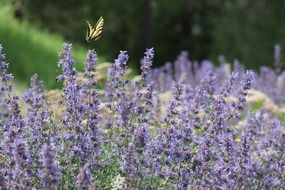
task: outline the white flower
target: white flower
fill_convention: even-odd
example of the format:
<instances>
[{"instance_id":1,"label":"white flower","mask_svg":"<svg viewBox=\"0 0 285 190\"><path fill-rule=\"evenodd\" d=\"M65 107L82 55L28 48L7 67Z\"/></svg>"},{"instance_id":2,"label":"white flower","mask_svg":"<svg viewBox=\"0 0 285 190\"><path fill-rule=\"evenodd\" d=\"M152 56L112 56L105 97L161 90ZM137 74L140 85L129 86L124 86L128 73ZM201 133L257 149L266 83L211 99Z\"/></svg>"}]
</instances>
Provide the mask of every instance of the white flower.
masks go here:
<instances>
[{"instance_id":1,"label":"white flower","mask_svg":"<svg viewBox=\"0 0 285 190\"><path fill-rule=\"evenodd\" d=\"M123 178L120 174L118 175L113 179L112 184L112 190L121 190L126 189L126 184L124 176Z\"/></svg>"}]
</instances>

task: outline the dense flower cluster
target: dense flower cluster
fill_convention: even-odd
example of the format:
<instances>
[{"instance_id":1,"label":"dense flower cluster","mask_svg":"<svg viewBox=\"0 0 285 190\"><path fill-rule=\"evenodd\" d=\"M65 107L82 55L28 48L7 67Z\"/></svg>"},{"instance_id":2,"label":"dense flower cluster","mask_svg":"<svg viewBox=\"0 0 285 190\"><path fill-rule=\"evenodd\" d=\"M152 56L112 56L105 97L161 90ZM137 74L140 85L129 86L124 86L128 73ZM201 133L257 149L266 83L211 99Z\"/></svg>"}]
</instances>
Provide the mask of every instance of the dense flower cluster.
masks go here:
<instances>
[{"instance_id":1,"label":"dense flower cluster","mask_svg":"<svg viewBox=\"0 0 285 190\"><path fill-rule=\"evenodd\" d=\"M151 69L154 53L153 48L147 49L141 62L142 77L131 80L126 75L128 56L127 52L121 51L117 59L108 69L107 78L104 90L98 88L96 78L97 72L97 60L95 50L88 51L83 74L77 71L71 54L72 46L65 43L58 62L63 72L56 80L64 82L61 91L57 91L55 98L43 86L36 74L31 79L31 86L24 94L22 98L14 95L12 83L13 77L8 71L8 66L0 45L0 136L0 189L68 189L72 188L83 189L239 189L283 189L285 184L285 145L285 112L282 107L285 103L285 72L277 71L263 66L258 74L250 70L245 70L239 62L235 61L232 69L226 62L224 57L220 57L220 66L216 67L209 61L205 60L200 63L189 60L187 52L182 52L174 63L167 63L162 68ZM280 65L280 46L275 46L275 64Z\"/></svg>"}]
</instances>

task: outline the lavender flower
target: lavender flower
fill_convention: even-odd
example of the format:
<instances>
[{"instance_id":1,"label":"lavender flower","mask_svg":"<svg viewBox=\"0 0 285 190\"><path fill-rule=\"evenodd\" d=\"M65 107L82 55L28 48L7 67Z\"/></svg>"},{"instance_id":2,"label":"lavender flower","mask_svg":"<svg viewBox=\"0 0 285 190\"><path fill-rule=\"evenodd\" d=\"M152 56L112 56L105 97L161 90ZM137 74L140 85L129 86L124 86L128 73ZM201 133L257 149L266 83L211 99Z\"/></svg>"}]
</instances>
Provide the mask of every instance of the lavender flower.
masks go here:
<instances>
[{"instance_id":1,"label":"lavender flower","mask_svg":"<svg viewBox=\"0 0 285 190\"><path fill-rule=\"evenodd\" d=\"M109 102L106 106L112 111L113 115L115 114L113 113L119 110L122 113L121 107L122 109L124 106L113 105L116 100L121 100L121 103L117 103L120 104L124 104L125 92L124 87L126 83L123 81L123 77L125 73L127 66L128 56L126 51L120 51L120 53L117 59L115 59L115 63L111 65L108 69L108 80L106 84L105 94ZM114 121L113 120L114 118L109 117L107 118L109 125L113 125Z\"/></svg>"},{"instance_id":2,"label":"lavender flower","mask_svg":"<svg viewBox=\"0 0 285 190\"><path fill-rule=\"evenodd\" d=\"M96 71L95 66L97 61L96 52L93 50L89 50L87 54L87 57L85 63L85 73L88 74L89 72L93 72Z\"/></svg>"},{"instance_id":3,"label":"lavender flower","mask_svg":"<svg viewBox=\"0 0 285 190\"><path fill-rule=\"evenodd\" d=\"M81 168L77 177L76 183L76 187L81 190L87 190L91 189L92 185L92 177L91 172L90 172L88 163L86 163L83 168Z\"/></svg>"},{"instance_id":4,"label":"lavender flower","mask_svg":"<svg viewBox=\"0 0 285 190\"><path fill-rule=\"evenodd\" d=\"M144 79L148 74L151 68L154 55L154 49L152 48L148 49L147 49L145 53L145 55L142 61L141 62L141 66L142 74L141 74Z\"/></svg>"},{"instance_id":5,"label":"lavender flower","mask_svg":"<svg viewBox=\"0 0 285 190\"><path fill-rule=\"evenodd\" d=\"M61 60L60 58L59 64L62 68L62 73L64 73L57 78L60 80L64 80L65 84L64 88L63 89L64 93L64 97L66 101L66 110L64 118L64 122L68 127L69 128L74 128L78 127L79 123L82 119L82 114L78 111L82 109L81 108L79 102L79 87L77 83L76 82L77 72L74 66L73 66L75 63L71 56L71 45L65 44L64 45L64 49L60 54Z\"/></svg>"},{"instance_id":6,"label":"lavender flower","mask_svg":"<svg viewBox=\"0 0 285 190\"><path fill-rule=\"evenodd\" d=\"M174 125L178 122L175 121L177 121L175 116L179 115L178 107L182 106L181 105L181 97L183 92L182 85L178 83L174 82L173 85L173 95L172 93L173 99L170 101L167 115L165 117L165 122L169 123L173 125Z\"/></svg>"},{"instance_id":7,"label":"lavender flower","mask_svg":"<svg viewBox=\"0 0 285 190\"><path fill-rule=\"evenodd\" d=\"M126 64L129 58L126 51L120 51L120 53L117 59L115 59L115 63L109 68L108 69L108 88L111 88L107 90L112 91L107 94L110 96L115 95L111 93L114 91L116 92L116 90L122 82L122 78L125 72L126 68ZM114 93L117 94L118 92L117 93Z\"/></svg>"},{"instance_id":8,"label":"lavender flower","mask_svg":"<svg viewBox=\"0 0 285 190\"><path fill-rule=\"evenodd\" d=\"M84 109L84 105L81 104L80 101L81 100L80 95L81 86L75 82L78 74L76 69L74 66L75 63L71 56L71 45L64 44L64 50L60 54L61 58L59 62L59 66L61 66L63 74L58 77L58 79L63 80L65 84L63 88L65 103L65 110L63 118L63 124L65 125L67 132L65 136L68 141L69 139L68 147L70 151L71 157L75 157L79 156L84 160L87 156L81 148L86 144L80 144L84 141L87 141L84 138L84 133L82 130L82 122L84 119L85 114Z\"/></svg>"},{"instance_id":9,"label":"lavender flower","mask_svg":"<svg viewBox=\"0 0 285 190\"><path fill-rule=\"evenodd\" d=\"M38 75L33 75L31 78L31 88L27 90L24 94L23 98L28 106L27 111L27 115L28 119L26 123L28 127L27 131L29 132L29 143L36 149L41 146L41 142L44 138L46 141L48 137L47 130L47 125L49 125L51 121L50 120L50 115L48 111L48 107L45 102L44 99L44 89L41 81L38 80Z\"/></svg>"},{"instance_id":10,"label":"lavender flower","mask_svg":"<svg viewBox=\"0 0 285 190\"><path fill-rule=\"evenodd\" d=\"M5 165L8 165L2 170L4 173L4 182L8 187L13 186L24 185L28 185L20 183L24 181L18 182L11 184L13 180L13 170L15 166L15 161L14 156L16 151L15 148L17 144L17 139L21 139L25 132L24 127L25 127L25 123L21 114L20 107L18 102L19 100L18 96L14 96L12 93L12 84L9 83L13 81L13 75L8 73L8 63L5 62L5 56L2 52L2 47L0 44L0 79L1 83L0 90L0 95L1 105L6 108L6 112L2 115L0 115L2 117L3 115L3 125L0 130L0 133L2 137L0 141L1 144L0 153L7 161L6 161Z\"/></svg>"},{"instance_id":11,"label":"lavender flower","mask_svg":"<svg viewBox=\"0 0 285 190\"><path fill-rule=\"evenodd\" d=\"M239 95L238 100L239 100L237 104L236 103L236 108L240 110L243 106L246 100L247 94L248 96L248 91L251 87L253 83L254 79L254 72L252 71L247 71L244 75L243 82L241 87L239 91Z\"/></svg>"},{"instance_id":12,"label":"lavender flower","mask_svg":"<svg viewBox=\"0 0 285 190\"><path fill-rule=\"evenodd\" d=\"M32 163L30 152L26 142L25 142L21 139L17 139L15 144L15 148L13 150L13 159L15 163L13 170L13 178L17 183L18 188L21 189L27 189L31 188L32 170Z\"/></svg>"},{"instance_id":13,"label":"lavender flower","mask_svg":"<svg viewBox=\"0 0 285 190\"><path fill-rule=\"evenodd\" d=\"M134 182L135 177L138 177L136 176L137 172L136 166L135 149L134 144L131 144L131 142L125 150L123 155L122 166L123 171L127 176L127 180L131 182Z\"/></svg>"},{"instance_id":14,"label":"lavender flower","mask_svg":"<svg viewBox=\"0 0 285 190\"><path fill-rule=\"evenodd\" d=\"M280 67L281 61L281 46L279 44L275 44L274 47L274 58L275 62L274 62L276 67Z\"/></svg>"},{"instance_id":15,"label":"lavender flower","mask_svg":"<svg viewBox=\"0 0 285 190\"><path fill-rule=\"evenodd\" d=\"M40 153L40 160L42 165L42 169L39 171L39 175L41 182L42 188L45 189L55 188L59 186L60 183L61 173L58 167L58 165L55 159L55 148L53 143L45 143L42 147Z\"/></svg>"},{"instance_id":16,"label":"lavender flower","mask_svg":"<svg viewBox=\"0 0 285 190\"><path fill-rule=\"evenodd\" d=\"M234 59L233 62L233 71L236 72L240 72L244 70L244 66L240 63L238 59Z\"/></svg>"},{"instance_id":17,"label":"lavender flower","mask_svg":"<svg viewBox=\"0 0 285 190\"><path fill-rule=\"evenodd\" d=\"M224 55L220 55L218 58L220 64L222 65L226 63L226 59Z\"/></svg>"},{"instance_id":18,"label":"lavender flower","mask_svg":"<svg viewBox=\"0 0 285 190\"><path fill-rule=\"evenodd\" d=\"M188 83L192 84L194 79L194 74L192 68L192 63L188 58L188 52L184 51L182 51L178 57L174 64L175 74L175 80L181 83L185 81Z\"/></svg>"},{"instance_id":19,"label":"lavender flower","mask_svg":"<svg viewBox=\"0 0 285 190\"><path fill-rule=\"evenodd\" d=\"M94 50L91 51L88 51L87 56L85 63L85 69L84 76L87 80L83 85L83 90L82 88L81 92L83 95L83 100L81 101L85 102L84 108L86 113L87 123L87 127L89 132L88 135L92 144L86 151L90 151L89 152L90 155L87 155L93 158L91 159L97 162L100 152L101 132L99 127L101 116L99 112L99 108L100 102L98 93L96 89L95 89L97 82L94 78L95 77L96 69L95 67L96 63L96 54ZM84 143L89 143L88 140ZM93 163L91 163L91 166L93 166Z\"/></svg>"},{"instance_id":20,"label":"lavender flower","mask_svg":"<svg viewBox=\"0 0 285 190\"><path fill-rule=\"evenodd\" d=\"M61 75L56 79L61 80L66 80L66 82L69 82L70 77L72 77L76 75L77 73L77 71L75 67L73 66L75 63L72 57L71 56L71 52L72 48L71 44L64 44L64 50L58 55L62 58L61 59L58 64L58 66L62 68L62 75Z\"/></svg>"},{"instance_id":21,"label":"lavender flower","mask_svg":"<svg viewBox=\"0 0 285 190\"><path fill-rule=\"evenodd\" d=\"M8 113L7 96L9 97L11 96L12 88L12 84L9 83L9 81L12 81L14 77L12 74L8 73L9 64L5 61L5 54L2 53L3 48L1 44L0 45L0 83L1 81L0 96L1 101L0 104L1 108L0 115L0 119L1 119L3 123L6 120L3 118L8 118Z\"/></svg>"},{"instance_id":22,"label":"lavender flower","mask_svg":"<svg viewBox=\"0 0 285 190\"><path fill-rule=\"evenodd\" d=\"M284 89L282 81L284 76L276 71L267 67L262 67L259 74L246 70L238 62L230 75L228 64L216 67L212 62L205 60L200 63L189 60L187 52L182 52L173 64L169 62L161 68L151 69L153 57L153 49L147 49L141 65L143 81L126 79L125 74L127 67L128 56L126 52L121 52L108 71L108 79L105 92L97 88L96 73L97 56L94 50L88 51L83 76L75 68L75 63L71 55L71 45L65 44L60 56L59 66L63 69L58 79L63 81L62 93L55 95L61 104L54 105L36 74L31 79L31 87L25 92L23 97L25 106L20 106L18 97L13 95L12 82L13 76L8 73L8 65L0 47L0 105L2 110L6 109L6 113L0 114L0 186L4 189L60 189L64 188L91 189L110 189L115 176L122 176L124 184L121 188L136 189L283 189L285 182L284 170L285 166L284 146L285 140L283 98ZM264 101L261 106L252 99L255 92L262 94ZM54 118L54 106L60 113ZM160 118L163 113L164 119Z\"/></svg>"},{"instance_id":23,"label":"lavender flower","mask_svg":"<svg viewBox=\"0 0 285 190\"><path fill-rule=\"evenodd\" d=\"M141 153L143 151L147 144L147 140L148 141L150 137L149 138L149 133L147 124L142 125L144 126L139 126L141 127L134 132L136 132L135 135L134 144L136 148L136 150L137 150Z\"/></svg>"},{"instance_id":24,"label":"lavender flower","mask_svg":"<svg viewBox=\"0 0 285 190\"><path fill-rule=\"evenodd\" d=\"M2 53L2 49L3 49L2 45L0 43L0 70L1 82L3 83L7 83L9 81L13 80L14 76L12 74L8 73L9 64L6 61L5 63L5 58L6 58L5 54ZM11 91L11 87L13 86L10 85L8 86L6 86L6 90L9 92ZM1 90L3 90L2 88Z\"/></svg>"}]
</instances>

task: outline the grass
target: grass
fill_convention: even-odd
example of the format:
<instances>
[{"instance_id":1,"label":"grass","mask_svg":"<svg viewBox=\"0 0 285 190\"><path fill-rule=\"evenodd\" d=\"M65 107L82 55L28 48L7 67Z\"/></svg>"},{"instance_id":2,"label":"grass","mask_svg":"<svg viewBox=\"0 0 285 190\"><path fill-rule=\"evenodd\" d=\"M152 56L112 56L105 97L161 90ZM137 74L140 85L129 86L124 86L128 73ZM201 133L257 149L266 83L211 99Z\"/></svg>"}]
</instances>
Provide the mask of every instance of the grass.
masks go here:
<instances>
[{"instance_id":1,"label":"grass","mask_svg":"<svg viewBox=\"0 0 285 190\"><path fill-rule=\"evenodd\" d=\"M62 37L58 35L49 33L39 29L28 23L26 21L20 22L16 20L12 17L12 11L11 7L7 5L3 6L0 3L0 43L3 47L8 61L10 65L11 72L15 75L15 79L24 84L28 84L31 75L38 73L41 80L45 81L45 87L52 88L59 86L58 85L54 78L61 72L57 66L57 62L59 61L58 52L61 51L64 41ZM73 55L79 70L82 70L87 50L83 47L74 45L73 50ZM100 56L98 62L103 60Z\"/></svg>"}]
</instances>

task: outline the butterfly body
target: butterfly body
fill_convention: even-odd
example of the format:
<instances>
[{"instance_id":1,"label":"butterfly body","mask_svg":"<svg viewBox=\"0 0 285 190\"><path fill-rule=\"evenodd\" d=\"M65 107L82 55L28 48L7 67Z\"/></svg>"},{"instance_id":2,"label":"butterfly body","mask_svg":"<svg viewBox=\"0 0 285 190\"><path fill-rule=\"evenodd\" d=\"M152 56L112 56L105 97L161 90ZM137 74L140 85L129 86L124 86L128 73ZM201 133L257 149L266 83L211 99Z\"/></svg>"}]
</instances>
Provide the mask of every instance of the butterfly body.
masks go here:
<instances>
[{"instance_id":1,"label":"butterfly body","mask_svg":"<svg viewBox=\"0 0 285 190\"><path fill-rule=\"evenodd\" d=\"M92 26L91 25L88 21L86 21L88 26L86 34L86 41L89 42L95 41L99 39L100 38L103 31L104 20L102 16L101 16L94 27Z\"/></svg>"}]
</instances>

